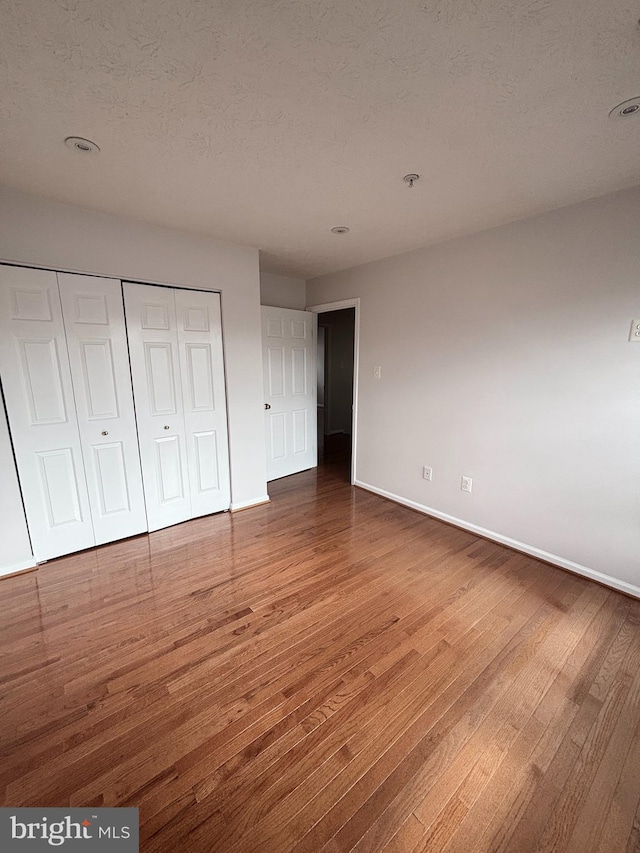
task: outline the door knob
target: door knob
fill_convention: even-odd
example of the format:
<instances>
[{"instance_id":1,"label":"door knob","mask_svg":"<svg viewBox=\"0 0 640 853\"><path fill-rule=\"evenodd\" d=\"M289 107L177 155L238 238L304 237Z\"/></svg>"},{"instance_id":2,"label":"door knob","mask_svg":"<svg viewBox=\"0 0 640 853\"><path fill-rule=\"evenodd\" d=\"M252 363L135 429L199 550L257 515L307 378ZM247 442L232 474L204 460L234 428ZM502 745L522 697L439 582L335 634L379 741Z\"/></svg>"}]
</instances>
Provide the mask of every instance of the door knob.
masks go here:
<instances>
[{"instance_id":1,"label":"door knob","mask_svg":"<svg viewBox=\"0 0 640 853\"><path fill-rule=\"evenodd\" d=\"M164 428L165 430L169 430L170 428L170 426L169 425L165 425Z\"/></svg>"},{"instance_id":2,"label":"door knob","mask_svg":"<svg viewBox=\"0 0 640 853\"><path fill-rule=\"evenodd\" d=\"M267 403L265 403L264 406L265 410L267 410L271 408L271 405Z\"/></svg>"},{"instance_id":3,"label":"door knob","mask_svg":"<svg viewBox=\"0 0 640 853\"><path fill-rule=\"evenodd\" d=\"M105 430L101 432L102 436L106 436L108 435L108 431L106 430Z\"/></svg>"}]
</instances>

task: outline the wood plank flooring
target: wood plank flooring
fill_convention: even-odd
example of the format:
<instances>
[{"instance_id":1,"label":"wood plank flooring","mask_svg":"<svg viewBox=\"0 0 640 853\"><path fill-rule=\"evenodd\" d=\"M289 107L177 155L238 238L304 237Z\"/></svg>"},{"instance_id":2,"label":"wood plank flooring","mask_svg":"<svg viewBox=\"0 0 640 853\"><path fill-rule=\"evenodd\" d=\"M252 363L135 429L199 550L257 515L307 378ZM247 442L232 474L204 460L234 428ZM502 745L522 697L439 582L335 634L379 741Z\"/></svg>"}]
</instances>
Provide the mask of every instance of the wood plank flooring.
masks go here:
<instances>
[{"instance_id":1,"label":"wood plank flooring","mask_svg":"<svg viewBox=\"0 0 640 853\"><path fill-rule=\"evenodd\" d=\"M558 851L565 853L629 853L640 850L640 602L351 487L340 465L330 465L270 484L273 503L233 515L223 514L52 562L36 572L0 582L0 724L2 805L138 806L140 810L142 850L241 853L374 853L440 853Z\"/></svg>"}]
</instances>

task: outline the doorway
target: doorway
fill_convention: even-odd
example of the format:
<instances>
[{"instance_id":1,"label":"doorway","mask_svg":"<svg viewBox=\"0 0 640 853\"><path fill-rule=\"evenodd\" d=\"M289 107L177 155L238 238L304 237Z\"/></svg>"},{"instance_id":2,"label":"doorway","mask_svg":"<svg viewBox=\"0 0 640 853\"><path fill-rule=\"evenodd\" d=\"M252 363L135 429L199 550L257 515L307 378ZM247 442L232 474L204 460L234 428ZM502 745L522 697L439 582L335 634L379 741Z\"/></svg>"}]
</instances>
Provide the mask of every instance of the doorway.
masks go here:
<instances>
[{"instance_id":1,"label":"doorway","mask_svg":"<svg viewBox=\"0 0 640 853\"><path fill-rule=\"evenodd\" d=\"M355 470L357 356L358 352L358 299L344 302L313 306L308 309L318 314L317 357L317 392L318 464L331 466L354 482Z\"/></svg>"}]
</instances>

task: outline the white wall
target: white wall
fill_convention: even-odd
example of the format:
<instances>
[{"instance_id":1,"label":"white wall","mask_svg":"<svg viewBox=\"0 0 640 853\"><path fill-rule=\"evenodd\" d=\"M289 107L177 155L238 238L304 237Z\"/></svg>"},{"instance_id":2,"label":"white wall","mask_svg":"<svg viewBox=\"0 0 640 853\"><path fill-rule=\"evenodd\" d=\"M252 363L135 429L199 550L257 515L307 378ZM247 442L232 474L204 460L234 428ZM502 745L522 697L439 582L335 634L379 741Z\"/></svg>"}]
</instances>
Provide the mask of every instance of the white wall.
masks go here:
<instances>
[{"instance_id":1,"label":"white wall","mask_svg":"<svg viewBox=\"0 0 640 853\"><path fill-rule=\"evenodd\" d=\"M260 297L262 305L267 306L300 310L304 310L306 305L306 285L305 280L268 273L260 272Z\"/></svg>"},{"instance_id":2,"label":"white wall","mask_svg":"<svg viewBox=\"0 0 640 853\"><path fill-rule=\"evenodd\" d=\"M628 342L632 317L640 317L640 192L637 188L452 241L307 282L309 305L359 296L361 300L358 454L355 480L366 486L624 589L640 596L640 346ZM473 494L460 491L461 475L473 477ZM434 467L432 483L421 477L424 464ZM382 367L382 379L372 378L375 365Z\"/></svg>"},{"instance_id":3,"label":"white wall","mask_svg":"<svg viewBox=\"0 0 640 853\"><path fill-rule=\"evenodd\" d=\"M217 242L198 235L167 229L75 207L4 189L0 191L0 260L67 271L102 275L137 281L216 290L221 292L222 315L229 418L232 506L236 508L267 500L262 405L261 330L258 251ZM2 466L0 476L13 478ZM4 457L0 435L0 465Z\"/></svg>"}]
</instances>

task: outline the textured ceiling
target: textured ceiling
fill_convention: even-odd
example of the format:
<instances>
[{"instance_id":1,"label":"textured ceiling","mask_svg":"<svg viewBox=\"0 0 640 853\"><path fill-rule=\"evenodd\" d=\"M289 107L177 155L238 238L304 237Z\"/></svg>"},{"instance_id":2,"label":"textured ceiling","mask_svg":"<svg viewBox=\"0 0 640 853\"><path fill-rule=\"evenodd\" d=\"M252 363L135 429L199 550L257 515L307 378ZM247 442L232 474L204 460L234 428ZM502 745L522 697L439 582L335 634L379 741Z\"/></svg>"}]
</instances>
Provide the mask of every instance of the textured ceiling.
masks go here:
<instances>
[{"instance_id":1,"label":"textured ceiling","mask_svg":"<svg viewBox=\"0 0 640 853\"><path fill-rule=\"evenodd\" d=\"M621 0L160 0L1 0L0 180L10 186L64 201L260 248L265 270L308 278L640 183L640 118L611 123L606 116L614 104L640 94L640 4ZM77 155L62 144L68 135L88 136L103 149L97 157ZM402 182L403 174L416 171L422 178L412 190ZM336 237L328 229L345 224L352 233Z\"/></svg>"}]
</instances>

